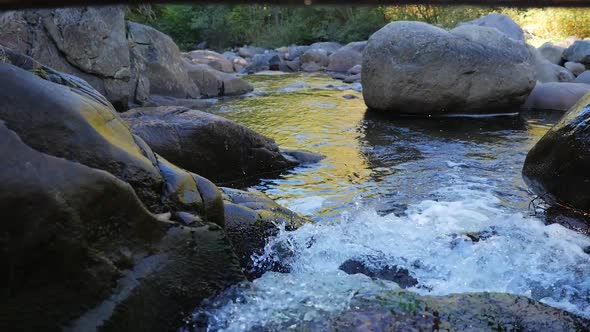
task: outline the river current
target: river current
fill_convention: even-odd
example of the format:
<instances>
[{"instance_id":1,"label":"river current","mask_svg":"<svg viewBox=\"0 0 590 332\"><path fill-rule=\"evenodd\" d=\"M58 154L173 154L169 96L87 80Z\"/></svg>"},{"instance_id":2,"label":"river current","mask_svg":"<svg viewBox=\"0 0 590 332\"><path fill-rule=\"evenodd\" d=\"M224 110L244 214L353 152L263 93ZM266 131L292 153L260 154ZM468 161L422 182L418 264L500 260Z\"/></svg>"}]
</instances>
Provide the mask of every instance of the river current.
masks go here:
<instances>
[{"instance_id":1,"label":"river current","mask_svg":"<svg viewBox=\"0 0 590 332\"><path fill-rule=\"evenodd\" d=\"M431 295L491 291L524 295L585 317L590 318L590 238L556 224L548 225L529 203L534 199L521 178L521 170L527 152L560 117L555 113L532 113L509 117L425 119L388 117L367 112L363 102L359 84L345 84L321 75L283 74L279 75L251 75L246 78L255 85L255 91L247 97L220 102L208 111L231 119L275 140L283 148L305 149L325 155L325 159L316 164L299 167L273 179L263 179L252 188L263 192L281 204L316 221L293 232L282 232L268 244L264 254L253 258L257 262L280 261L290 267L290 273L267 272L261 278L234 287L196 309L194 317L207 317L208 330L239 331L264 330L265 326L281 326L280 330L296 330L302 322L328 317L346 309L355 294L397 289L397 284L357 274L349 276L338 267L348 259L368 259L367 264L394 264L407 270L420 282L409 291Z\"/></svg>"}]
</instances>

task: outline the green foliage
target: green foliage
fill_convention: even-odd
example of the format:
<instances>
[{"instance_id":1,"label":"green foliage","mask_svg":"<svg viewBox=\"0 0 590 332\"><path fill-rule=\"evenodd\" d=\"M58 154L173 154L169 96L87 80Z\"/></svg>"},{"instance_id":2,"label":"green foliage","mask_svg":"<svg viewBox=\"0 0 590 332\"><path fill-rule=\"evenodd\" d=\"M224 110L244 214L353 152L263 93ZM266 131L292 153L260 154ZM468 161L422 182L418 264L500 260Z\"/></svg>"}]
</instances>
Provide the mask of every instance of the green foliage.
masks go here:
<instances>
[{"instance_id":1,"label":"green foliage","mask_svg":"<svg viewBox=\"0 0 590 332\"><path fill-rule=\"evenodd\" d=\"M193 49L198 42L206 41L211 49L220 51L234 46L251 45L270 47L284 46L294 44L309 44L319 41L335 41L343 43L367 39L373 33L389 22L400 20L410 20L421 21L447 28L453 28L458 22L468 21L493 12L500 12L509 15L520 25L534 28L533 35L545 38L553 38L574 35L581 37L590 37L590 9L549 8L545 9L515 9L469 6L450 6L416 5L379 7L325 6L286 7L253 4L253 5L139 5L128 10L127 19L151 25L172 37L183 51Z\"/></svg>"}]
</instances>

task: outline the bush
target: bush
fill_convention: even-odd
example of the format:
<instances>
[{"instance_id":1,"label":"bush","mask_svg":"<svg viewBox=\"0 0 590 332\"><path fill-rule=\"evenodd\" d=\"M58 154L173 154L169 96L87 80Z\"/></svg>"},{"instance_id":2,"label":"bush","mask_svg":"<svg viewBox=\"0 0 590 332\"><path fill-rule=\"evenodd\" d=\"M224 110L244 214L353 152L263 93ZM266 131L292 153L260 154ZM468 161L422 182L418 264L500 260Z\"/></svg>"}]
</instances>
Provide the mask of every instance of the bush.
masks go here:
<instances>
[{"instance_id":1,"label":"bush","mask_svg":"<svg viewBox=\"0 0 590 332\"><path fill-rule=\"evenodd\" d=\"M451 6L417 5L378 7L327 6L282 7L266 5L142 5L131 8L127 14L128 19L151 25L172 37L183 51L193 49L198 42L206 41L211 49L220 51L234 46L249 45L268 47L275 47L296 44L309 44L319 41L335 41L343 43L368 39L370 35L390 21L409 20L421 21L447 28L452 28L460 22L468 21L493 12L506 13L522 26L528 26L536 37L545 38L558 38L573 35L580 37L590 37L590 9L573 8L517 9L470 6Z\"/></svg>"}]
</instances>

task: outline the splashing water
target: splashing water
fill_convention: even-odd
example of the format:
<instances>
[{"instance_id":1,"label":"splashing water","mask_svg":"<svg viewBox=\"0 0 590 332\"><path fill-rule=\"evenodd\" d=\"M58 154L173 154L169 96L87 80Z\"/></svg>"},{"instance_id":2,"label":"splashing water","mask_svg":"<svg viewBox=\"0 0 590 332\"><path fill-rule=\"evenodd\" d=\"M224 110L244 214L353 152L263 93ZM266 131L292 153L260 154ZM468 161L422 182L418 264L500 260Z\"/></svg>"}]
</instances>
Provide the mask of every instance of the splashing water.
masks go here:
<instances>
[{"instance_id":1,"label":"splashing water","mask_svg":"<svg viewBox=\"0 0 590 332\"><path fill-rule=\"evenodd\" d=\"M590 287L590 257L582 250L590 245L590 239L556 224L547 226L538 219L517 214L508 214L498 205L499 201L489 190L471 189L469 183L443 189L444 193L457 199L448 201L423 201L408 208L407 215L399 217L393 214L381 217L371 208L362 208L338 222L306 225L294 232L284 232L268 244L264 255L253 258L258 261L275 260L288 261L291 265L291 274L269 273L240 289L240 301L222 296L209 309L211 330L244 331L269 324L288 326L344 310L353 294L397 288L396 283L373 279L360 274L348 275L338 269L348 259L371 256L381 257L389 263L408 269L420 284L410 290L423 294L442 295L454 293L489 291L524 295L590 318L588 298ZM288 247L294 253L286 257L280 257L276 247ZM465 234L485 234L476 242Z\"/></svg>"},{"instance_id":2,"label":"splashing water","mask_svg":"<svg viewBox=\"0 0 590 332\"><path fill-rule=\"evenodd\" d=\"M342 98L342 90L317 90L333 81L320 77L284 76L265 79L258 77L257 87L275 92L283 86L299 88L238 101L223 107L220 113L276 139L279 144L297 148L306 148L326 154L327 158L318 165L296 169L279 179L265 180L257 187L287 207L315 218L319 223L306 225L293 232L282 231L268 243L263 254L252 259L263 266L274 260L290 267L290 273L268 272L258 279L235 287L208 301L194 313L193 318L206 317L209 331L250 331L272 326L279 330L295 330L302 322L329 317L346 309L354 295L400 288L395 282L370 278L361 274L349 275L338 268L349 259L365 260L368 265L377 262L407 269L419 283L409 291L430 295L490 291L524 295L590 319L590 238L555 224L546 226L541 219L529 216L527 207L531 197L521 180L520 171L526 153L551 125L535 118L516 122L500 118L492 121L467 120L386 120L365 115L361 97L349 101Z\"/></svg>"}]
</instances>

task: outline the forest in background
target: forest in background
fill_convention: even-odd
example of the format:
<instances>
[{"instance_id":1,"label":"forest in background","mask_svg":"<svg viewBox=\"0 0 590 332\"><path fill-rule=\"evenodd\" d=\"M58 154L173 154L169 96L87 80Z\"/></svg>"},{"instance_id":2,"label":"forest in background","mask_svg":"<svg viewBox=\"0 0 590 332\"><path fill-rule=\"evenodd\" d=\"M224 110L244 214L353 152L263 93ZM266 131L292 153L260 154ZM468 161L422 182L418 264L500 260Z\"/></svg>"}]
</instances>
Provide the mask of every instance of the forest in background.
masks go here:
<instances>
[{"instance_id":1,"label":"forest in background","mask_svg":"<svg viewBox=\"0 0 590 332\"><path fill-rule=\"evenodd\" d=\"M547 40L575 36L582 38L590 37L590 8L531 8L525 9L464 6L445 6L421 5L366 7L340 6L327 7L317 6L293 7L281 7L269 5L140 5L128 8L127 19L153 26L171 36L183 51L194 49L198 43L207 42L208 48L220 51L236 46L251 45L267 47L276 47L295 44L309 44L320 41L334 41L342 43L367 39L373 33L389 22L401 20L410 20L421 21L447 28L453 28L458 22L468 21L492 12L499 12L509 15L536 39Z\"/></svg>"}]
</instances>

